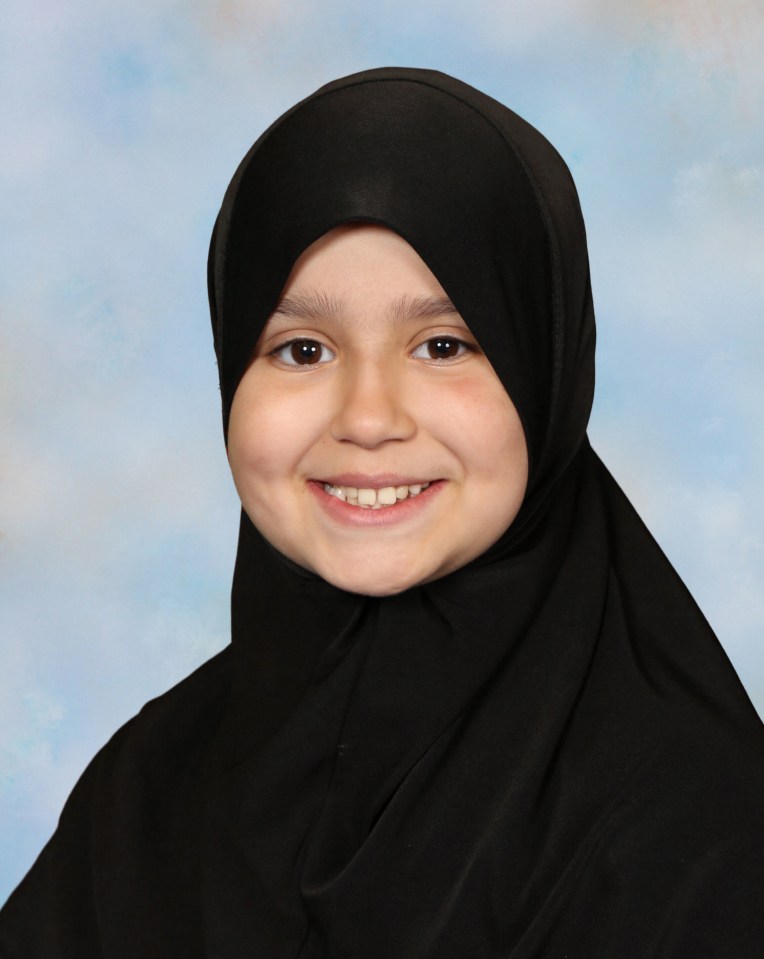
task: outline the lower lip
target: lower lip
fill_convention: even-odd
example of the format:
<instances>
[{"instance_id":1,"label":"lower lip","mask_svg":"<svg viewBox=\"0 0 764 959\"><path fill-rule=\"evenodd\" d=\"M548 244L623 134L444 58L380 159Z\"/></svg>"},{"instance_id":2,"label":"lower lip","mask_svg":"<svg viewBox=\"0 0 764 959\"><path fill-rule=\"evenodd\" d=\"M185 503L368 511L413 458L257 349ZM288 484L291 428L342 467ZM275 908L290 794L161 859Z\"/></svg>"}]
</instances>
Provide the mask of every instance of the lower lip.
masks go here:
<instances>
[{"instance_id":1,"label":"lower lip","mask_svg":"<svg viewBox=\"0 0 764 959\"><path fill-rule=\"evenodd\" d=\"M397 524L415 517L427 509L428 504L435 498L446 483L442 480L433 481L417 495L408 497L393 504L376 509L353 506L326 492L323 482L310 480L308 486L320 505L331 518L347 526L367 528L375 528Z\"/></svg>"}]
</instances>

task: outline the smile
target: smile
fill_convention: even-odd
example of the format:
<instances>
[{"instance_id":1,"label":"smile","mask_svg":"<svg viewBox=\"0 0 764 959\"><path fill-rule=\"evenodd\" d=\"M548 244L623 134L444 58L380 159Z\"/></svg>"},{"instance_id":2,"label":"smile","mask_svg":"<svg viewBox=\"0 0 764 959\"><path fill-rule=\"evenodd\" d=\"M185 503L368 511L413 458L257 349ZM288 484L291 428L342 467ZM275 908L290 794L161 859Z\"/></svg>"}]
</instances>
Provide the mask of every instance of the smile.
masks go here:
<instances>
[{"instance_id":1,"label":"smile","mask_svg":"<svg viewBox=\"0 0 764 959\"><path fill-rule=\"evenodd\" d=\"M393 506L400 502L416 496L429 486L429 482L418 484L384 487L379 489L371 488L361 488L350 486L337 486L326 483L323 484L323 488L326 493L352 506L374 510Z\"/></svg>"}]
</instances>

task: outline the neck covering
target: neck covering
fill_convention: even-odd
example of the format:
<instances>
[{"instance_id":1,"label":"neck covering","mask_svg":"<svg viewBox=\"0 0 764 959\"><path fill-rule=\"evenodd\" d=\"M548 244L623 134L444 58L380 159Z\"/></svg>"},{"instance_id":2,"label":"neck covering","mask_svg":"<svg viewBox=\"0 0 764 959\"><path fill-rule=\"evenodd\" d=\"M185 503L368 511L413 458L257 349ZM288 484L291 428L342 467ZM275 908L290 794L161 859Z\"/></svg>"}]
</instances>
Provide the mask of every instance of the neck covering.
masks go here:
<instances>
[{"instance_id":1,"label":"neck covering","mask_svg":"<svg viewBox=\"0 0 764 959\"><path fill-rule=\"evenodd\" d=\"M372 221L396 231L421 255L474 333L518 410L529 449L529 484L520 514L494 546L471 563L439 580L384 598L346 594L279 555L242 514L232 594L232 645L189 679L149 705L95 758L66 806L58 832L4 911L0 939L9 956L146 956L407 959L486 957L760 957L764 950L764 831L761 820L764 756L761 724L707 622L585 437L593 390L594 321L584 227L571 175L551 144L516 114L465 84L433 71L381 68L329 83L276 121L251 148L231 182L213 232L209 263L209 291L225 428L236 388L297 257L339 223Z\"/></svg>"}]
</instances>

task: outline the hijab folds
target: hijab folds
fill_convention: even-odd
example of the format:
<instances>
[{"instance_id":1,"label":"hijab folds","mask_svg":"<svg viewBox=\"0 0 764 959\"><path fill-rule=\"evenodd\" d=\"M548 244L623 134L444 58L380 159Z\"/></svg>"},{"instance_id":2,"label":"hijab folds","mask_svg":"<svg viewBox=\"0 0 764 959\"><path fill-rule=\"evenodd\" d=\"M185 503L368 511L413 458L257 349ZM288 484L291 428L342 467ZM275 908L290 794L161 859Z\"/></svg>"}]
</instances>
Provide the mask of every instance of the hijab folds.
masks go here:
<instances>
[{"instance_id":1,"label":"hijab folds","mask_svg":"<svg viewBox=\"0 0 764 959\"><path fill-rule=\"evenodd\" d=\"M0 916L0 955L12 957L363 959L758 957L764 956L764 830L761 819L764 755L762 726L707 622L585 437L594 384L594 322L584 227L572 178L557 152L538 132L504 106L453 78L432 71L388 68L353 75L325 86L276 121L247 153L229 187L213 232L208 285L226 431L234 393L298 255L325 233L344 222L373 222L397 232L421 255L471 329L511 397L524 426L530 461L529 487L518 517L494 547L460 570L396 596L372 598L342 592L276 553L243 513L232 596L232 645L124 726L88 767L65 807L58 830Z\"/></svg>"}]
</instances>

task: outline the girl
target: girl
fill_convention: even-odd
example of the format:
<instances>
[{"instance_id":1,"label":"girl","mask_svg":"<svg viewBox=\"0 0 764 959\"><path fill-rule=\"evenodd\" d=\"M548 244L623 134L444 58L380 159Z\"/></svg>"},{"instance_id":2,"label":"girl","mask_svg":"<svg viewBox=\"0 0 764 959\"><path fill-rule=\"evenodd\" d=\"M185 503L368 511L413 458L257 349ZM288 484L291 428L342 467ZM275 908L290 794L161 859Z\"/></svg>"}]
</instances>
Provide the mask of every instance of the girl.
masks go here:
<instances>
[{"instance_id":1,"label":"girl","mask_svg":"<svg viewBox=\"0 0 764 959\"><path fill-rule=\"evenodd\" d=\"M58 830L1 915L0 944L13 957L346 957L410 959L429 957L759 957L764 949L764 834L760 812L764 773L762 726L708 624L585 437L593 389L594 322L583 224L571 176L549 142L512 112L455 79L427 71L383 68L325 86L275 123L247 154L228 189L212 238L209 287L229 459L243 508L232 599L232 645L124 727L89 766L65 807Z\"/></svg>"}]
</instances>

